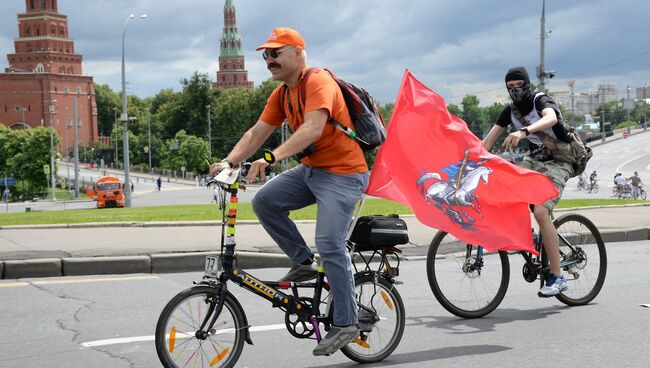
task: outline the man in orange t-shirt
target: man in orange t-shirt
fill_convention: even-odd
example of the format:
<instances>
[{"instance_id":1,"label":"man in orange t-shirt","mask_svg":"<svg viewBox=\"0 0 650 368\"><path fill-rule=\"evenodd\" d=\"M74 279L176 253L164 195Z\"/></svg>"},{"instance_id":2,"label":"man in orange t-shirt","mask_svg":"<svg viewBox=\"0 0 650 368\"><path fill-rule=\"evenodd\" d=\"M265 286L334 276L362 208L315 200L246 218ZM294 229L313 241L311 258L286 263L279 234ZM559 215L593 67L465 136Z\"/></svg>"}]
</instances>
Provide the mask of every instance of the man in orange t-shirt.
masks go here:
<instances>
[{"instance_id":1,"label":"man in orange t-shirt","mask_svg":"<svg viewBox=\"0 0 650 368\"><path fill-rule=\"evenodd\" d=\"M264 228L293 262L293 268L280 280L298 282L316 278L317 268L312 251L289 218L289 212L317 203L317 220L315 242L327 275L333 297L334 311L333 321L334 325L313 351L313 355L330 355L359 336L357 308L351 259L346 246L346 237L355 206L368 185L368 170L361 148L355 140L347 136L328 121L334 119L346 126L353 127L342 93L336 83L325 70L313 70L306 82L304 94L306 100L300 101L300 82L306 70L305 43L298 32L290 28L275 28L265 43L258 47L274 80L282 81L286 88L281 85L273 91L258 122L247 131L224 160L212 166L212 174L228 167L232 167L254 154L281 123L287 118L293 133L287 141L272 151L270 157L259 159L252 163L246 180L264 179L267 165L300 153L300 165L277 176L261 187L252 200L253 208Z\"/></svg>"}]
</instances>

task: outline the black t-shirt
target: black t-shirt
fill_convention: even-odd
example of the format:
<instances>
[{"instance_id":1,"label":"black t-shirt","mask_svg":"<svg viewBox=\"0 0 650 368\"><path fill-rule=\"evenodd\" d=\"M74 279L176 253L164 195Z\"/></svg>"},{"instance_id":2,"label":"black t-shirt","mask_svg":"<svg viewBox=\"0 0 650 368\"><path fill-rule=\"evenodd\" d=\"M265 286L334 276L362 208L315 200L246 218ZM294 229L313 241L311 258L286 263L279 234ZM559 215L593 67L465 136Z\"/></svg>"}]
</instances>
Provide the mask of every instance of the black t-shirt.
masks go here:
<instances>
[{"instance_id":1,"label":"black t-shirt","mask_svg":"<svg viewBox=\"0 0 650 368\"><path fill-rule=\"evenodd\" d=\"M548 95L542 95L535 100L535 107L540 117L542 116L541 111L546 108L553 108L556 113L558 122L552 128L555 135L559 140L566 142L570 142L568 135L569 131L564 123L558 106L554 100ZM498 117L496 123L498 125L505 128L512 124L511 113L512 105L507 105L501 112Z\"/></svg>"}]
</instances>

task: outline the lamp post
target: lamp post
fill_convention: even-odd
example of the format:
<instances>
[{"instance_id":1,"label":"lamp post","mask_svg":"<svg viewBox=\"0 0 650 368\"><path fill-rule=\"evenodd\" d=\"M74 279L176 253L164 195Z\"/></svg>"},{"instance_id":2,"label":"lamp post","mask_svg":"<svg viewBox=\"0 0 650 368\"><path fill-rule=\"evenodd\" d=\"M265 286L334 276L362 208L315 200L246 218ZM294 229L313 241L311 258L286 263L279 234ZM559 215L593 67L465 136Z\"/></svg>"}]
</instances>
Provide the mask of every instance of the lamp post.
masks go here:
<instances>
[{"instance_id":1,"label":"lamp post","mask_svg":"<svg viewBox=\"0 0 650 368\"><path fill-rule=\"evenodd\" d=\"M206 106L207 110L208 130L208 155L210 162L211 160L212 155L211 152L211 115L210 113L211 109L211 105L208 105Z\"/></svg>"},{"instance_id":2,"label":"lamp post","mask_svg":"<svg viewBox=\"0 0 650 368\"><path fill-rule=\"evenodd\" d=\"M64 122L66 126L65 133L66 154L66 163L67 161L66 168L67 166L66 186L69 194L70 186L70 171L69 142L69 137L68 139L69 131L69 126L65 120L65 116L64 118Z\"/></svg>"},{"instance_id":3,"label":"lamp post","mask_svg":"<svg viewBox=\"0 0 650 368\"><path fill-rule=\"evenodd\" d=\"M147 111L148 134L148 163L150 171L151 173L152 171L152 162L151 153L152 149L151 144L151 131L150 127L151 119L151 115L150 106Z\"/></svg>"},{"instance_id":4,"label":"lamp post","mask_svg":"<svg viewBox=\"0 0 650 368\"><path fill-rule=\"evenodd\" d=\"M116 170L117 169L118 159L118 135L117 124L118 122L116 113L117 109L116 107L113 107L114 113L114 120L115 140L115 154L114 161Z\"/></svg>"},{"instance_id":5,"label":"lamp post","mask_svg":"<svg viewBox=\"0 0 650 368\"><path fill-rule=\"evenodd\" d=\"M125 21L123 28L122 47L122 62L121 66L122 82L122 111L120 119L124 124L123 141L124 151L123 156L125 179L124 185L125 203L125 207L131 207L131 191L130 186L129 163L129 154L128 131L128 120L127 107L126 90L125 67L125 36L128 25L130 21L136 17L132 13ZM140 16L141 19L146 19L146 14Z\"/></svg>"},{"instance_id":6,"label":"lamp post","mask_svg":"<svg viewBox=\"0 0 650 368\"><path fill-rule=\"evenodd\" d=\"M56 100L51 100L49 106L50 118L50 122L49 126L50 130L50 164L51 170L50 168L51 182L51 190L52 200L56 201L55 190L55 177L54 154L53 131L53 115L55 114L56 104ZM24 107L23 110L24 112Z\"/></svg>"},{"instance_id":7,"label":"lamp post","mask_svg":"<svg viewBox=\"0 0 650 368\"><path fill-rule=\"evenodd\" d=\"M74 95L73 104L73 146L74 168L74 199L77 199L79 196L79 161L78 138L78 113L77 106L78 102L77 99L79 94L78 93Z\"/></svg>"},{"instance_id":8,"label":"lamp post","mask_svg":"<svg viewBox=\"0 0 650 368\"><path fill-rule=\"evenodd\" d=\"M647 119L646 108L647 103L646 102L645 92L648 88L648 85L644 83L643 86L643 130L644 132L647 128L648 130L648 121L645 119Z\"/></svg>"}]
</instances>

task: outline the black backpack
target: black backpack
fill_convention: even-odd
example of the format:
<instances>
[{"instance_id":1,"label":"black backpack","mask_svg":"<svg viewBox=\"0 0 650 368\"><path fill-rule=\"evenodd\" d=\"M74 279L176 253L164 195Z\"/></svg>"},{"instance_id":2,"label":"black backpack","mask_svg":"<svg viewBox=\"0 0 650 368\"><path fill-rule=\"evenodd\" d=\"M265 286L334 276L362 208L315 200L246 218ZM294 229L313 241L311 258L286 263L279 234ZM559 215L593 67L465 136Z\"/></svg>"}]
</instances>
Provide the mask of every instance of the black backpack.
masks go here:
<instances>
[{"instance_id":1,"label":"black backpack","mask_svg":"<svg viewBox=\"0 0 650 368\"><path fill-rule=\"evenodd\" d=\"M365 151L372 150L382 144L386 139L387 133L385 123L380 111L379 105L373 97L363 88L354 85L339 78L329 68L324 68L330 75L340 88L350 115L351 120L354 125L354 130L350 129L334 119L327 121L333 124L351 138L355 139L360 146ZM301 104L304 105L306 98L306 85L308 77L315 68L308 68L299 84L299 113L302 114L302 109ZM287 85L283 84L280 91L279 100L281 109L284 110L284 102L288 89ZM293 106L289 105L290 112Z\"/></svg>"}]
</instances>

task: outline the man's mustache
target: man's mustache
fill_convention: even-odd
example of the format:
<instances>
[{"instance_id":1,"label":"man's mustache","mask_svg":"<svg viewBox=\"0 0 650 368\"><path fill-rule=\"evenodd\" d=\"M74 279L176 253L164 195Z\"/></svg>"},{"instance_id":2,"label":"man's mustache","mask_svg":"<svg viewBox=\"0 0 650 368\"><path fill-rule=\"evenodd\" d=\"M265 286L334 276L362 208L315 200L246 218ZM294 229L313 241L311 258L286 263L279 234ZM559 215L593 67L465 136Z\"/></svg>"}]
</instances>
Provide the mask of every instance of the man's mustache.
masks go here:
<instances>
[{"instance_id":1,"label":"man's mustache","mask_svg":"<svg viewBox=\"0 0 650 368\"><path fill-rule=\"evenodd\" d=\"M273 62L267 65L267 69L269 69L273 67L275 67L280 68L281 66L280 64Z\"/></svg>"}]
</instances>

